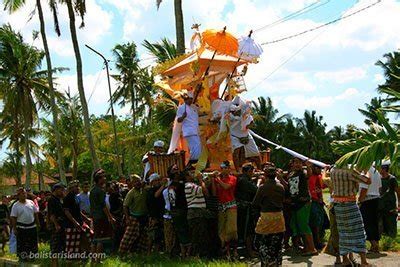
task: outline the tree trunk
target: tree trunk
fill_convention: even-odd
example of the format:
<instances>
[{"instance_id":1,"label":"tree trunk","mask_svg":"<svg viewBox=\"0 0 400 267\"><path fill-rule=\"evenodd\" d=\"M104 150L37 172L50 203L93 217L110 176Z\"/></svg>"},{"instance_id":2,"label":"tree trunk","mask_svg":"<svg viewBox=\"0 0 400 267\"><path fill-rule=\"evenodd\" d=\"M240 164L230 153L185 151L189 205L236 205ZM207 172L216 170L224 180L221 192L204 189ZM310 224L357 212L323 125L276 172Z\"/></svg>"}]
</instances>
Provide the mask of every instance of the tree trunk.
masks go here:
<instances>
[{"instance_id":1,"label":"tree trunk","mask_svg":"<svg viewBox=\"0 0 400 267\"><path fill-rule=\"evenodd\" d=\"M77 73L77 82L80 99L81 103L84 122L84 127L86 136L88 143L91 156L92 160L93 171L100 167L98 159L95 150L93 138L90 127L90 121L88 108L84 90L83 82L82 63L77 36L75 22L75 18L74 9L72 4L72 0L67 0L66 3L68 8L69 20L70 31L76 59Z\"/></svg>"},{"instance_id":2,"label":"tree trunk","mask_svg":"<svg viewBox=\"0 0 400 267\"><path fill-rule=\"evenodd\" d=\"M135 89L134 91L133 86L131 86L131 101L132 117L132 123L133 129L131 130L135 131L136 121L136 109L135 102L136 104L135 97L136 99L135 94Z\"/></svg>"},{"instance_id":3,"label":"tree trunk","mask_svg":"<svg viewBox=\"0 0 400 267\"><path fill-rule=\"evenodd\" d=\"M63 154L61 141L60 134L58 126L58 117L55 96L55 90L53 85L52 66L50 54L48 46L46 33L45 30L45 23L43 15L43 12L40 0L36 0L36 1L40 23L40 30L44 48L46 58L48 79L50 100L51 100L51 108L53 120L53 127L55 135L56 140L57 160L59 173L61 182L66 184L66 179L65 175Z\"/></svg>"},{"instance_id":4,"label":"tree trunk","mask_svg":"<svg viewBox=\"0 0 400 267\"><path fill-rule=\"evenodd\" d=\"M21 175L20 166L21 168L20 148L20 144L19 137L17 137L15 145L16 159L16 168L15 172L16 176L16 183L17 187L21 187L22 186Z\"/></svg>"},{"instance_id":5,"label":"tree trunk","mask_svg":"<svg viewBox=\"0 0 400 267\"><path fill-rule=\"evenodd\" d=\"M184 26L184 21L182 9L182 0L174 0L175 15L176 35L177 50L177 54L180 55L185 53L185 45Z\"/></svg>"},{"instance_id":6,"label":"tree trunk","mask_svg":"<svg viewBox=\"0 0 400 267\"><path fill-rule=\"evenodd\" d=\"M76 141L73 141L72 148L72 157L73 161L72 172L73 180L77 180L78 166L78 149Z\"/></svg>"},{"instance_id":7,"label":"tree trunk","mask_svg":"<svg viewBox=\"0 0 400 267\"><path fill-rule=\"evenodd\" d=\"M26 115L24 115L24 131L25 159L25 175L26 179L25 183L25 187L28 188L30 187L31 177L32 164L30 155L29 136L29 128L30 128L28 116Z\"/></svg>"}]
</instances>

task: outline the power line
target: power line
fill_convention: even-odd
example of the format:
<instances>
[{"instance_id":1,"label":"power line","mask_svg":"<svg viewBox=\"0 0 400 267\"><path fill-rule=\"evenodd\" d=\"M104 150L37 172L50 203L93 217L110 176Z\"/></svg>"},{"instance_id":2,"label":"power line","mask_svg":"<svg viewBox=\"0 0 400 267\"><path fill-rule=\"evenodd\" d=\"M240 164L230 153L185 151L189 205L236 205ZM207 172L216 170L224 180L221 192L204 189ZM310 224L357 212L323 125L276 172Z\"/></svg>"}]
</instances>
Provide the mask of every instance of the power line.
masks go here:
<instances>
[{"instance_id":1,"label":"power line","mask_svg":"<svg viewBox=\"0 0 400 267\"><path fill-rule=\"evenodd\" d=\"M297 50L292 55L279 65L263 79L254 86L247 91L248 92L252 91L253 90L263 83L263 82L269 78L282 67L291 60L310 44L325 31L321 31L321 32L311 39L305 44Z\"/></svg>"},{"instance_id":2,"label":"power line","mask_svg":"<svg viewBox=\"0 0 400 267\"><path fill-rule=\"evenodd\" d=\"M278 25L287 21L309 12L318 8L325 5L331 1L332 0L327 0L324 2L316 6L313 6L321 2L321 0L319 0L307 6L288 15L271 23L259 28L253 31L256 32L261 31L271 27L274 26Z\"/></svg>"},{"instance_id":3,"label":"power line","mask_svg":"<svg viewBox=\"0 0 400 267\"><path fill-rule=\"evenodd\" d=\"M101 70L99 72L96 80L91 93L88 99L88 101L89 103L94 93L97 88L98 83L100 79L100 77L104 69L104 64L105 66L104 61L101 68Z\"/></svg>"},{"instance_id":4,"label":"power line","mask_svg":"<svg viewBox=\"0 0 400 267\"><path fill-rule=\"evenodd\" d=\"M286 40L294 38L302 35L316 30L327 26L350 17L366 10L376 5L382 1L380 0L377 1L363 8L351 13L328 22L313 28L288 36L275 40L262 43L260 44L262 45L266 45L280 42Z\"/></svg>"}]
</instances>

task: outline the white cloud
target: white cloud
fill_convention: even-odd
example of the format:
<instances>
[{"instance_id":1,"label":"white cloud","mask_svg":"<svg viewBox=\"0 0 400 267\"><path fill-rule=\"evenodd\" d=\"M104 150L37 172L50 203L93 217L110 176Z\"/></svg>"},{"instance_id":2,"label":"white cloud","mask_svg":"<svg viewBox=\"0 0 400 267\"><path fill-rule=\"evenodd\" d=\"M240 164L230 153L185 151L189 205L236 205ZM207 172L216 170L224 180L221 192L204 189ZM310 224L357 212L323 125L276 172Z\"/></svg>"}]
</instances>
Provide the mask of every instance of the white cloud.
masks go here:
<instances>
[{"instance_id":1,"label":"white cloud","mask_svg":"<svg viewBox=\"0 0 400 267\"><path fill-rule=\"evenodd\" d=\"M318 79L324 81L334 82L340 84L346 83L363 79L365 78L367 73L366 68L358 67L354 67L352 68L335 71L329 71L317 72L313 75Z\"/></svg>"},{"instance_id":2,"label":"white cloud","mask_svg":"<svg viewBox=\"0 0 400 267\"><path fill-rule=\"evenodd\" d=\"M375 74L374 77L373 82L377 83L378 84L383 83L385 80L384 76L381 74Z\"/></svg>"},{"instance_id":3,"label":"white cloud","mask_svg":"<svg viewBox=\"0 0 400 267\"><path fill-rule=\"evenodd\" d=\"M283 102L290 108L303 110L306 109L322 109L331 107L338 101L348 101L361 94L358 90L354 88L349 88L341 93L335 96L309 96L297 94L295 95L291 95L284 97Z\"/></svg>"},{"instance_id":4,"label":"white cloud","mask_svg":"<svg viewBox=\"0 0 400 267\"><path fill-rule=\"evenodd\" d=\"M78 38L81 43L87 43L95 44L99 42L105 37L110 34L113 16L111 12L106 11L94 0L87 0L86 2L87 12L85 16L85 27L82 29L78 29L81 22L80 17L76 17L76 22ZM43 2L43 10L45 19L46 29L50 49L59 56L66 57L73 55L73 50L69 32L69 19L67 9L65 5L58 5L59 12L58 17L62 35L60 37L56 37L54 31L52 14L46 2ZM39 30L39 20L36 11L33 17L29 21L30 15L35 8L35 1L26 1L26 4L19 10L10 15L8 12L4 11L2 5L0 5L0 23L10 23L14 29L21 32L26 42L32 43L32 30ZM33 44L41 48L42 48L42 44L40 40L36 40Z\"/></svg>"},{"instance_id":5,"label":"white cloud","mask_svg":"<svg viewBox=\"0 0 400 267\"><path fill-rule=\"evenodd\" d=\"M89 105L89 111L98 115L98 111L105 112L108 108L109 102L109 93L106 72L107 71L103 70L91 75L84 75L83 80L84 81L85 95ZM57 86L57 90L65 93L69 89L72 95L78 94L77 85L76 75L61 75L56 79ZM112 93L116 90L117 86L115 80L111 79L111 89Z\"/></svg>"}]
</instances>

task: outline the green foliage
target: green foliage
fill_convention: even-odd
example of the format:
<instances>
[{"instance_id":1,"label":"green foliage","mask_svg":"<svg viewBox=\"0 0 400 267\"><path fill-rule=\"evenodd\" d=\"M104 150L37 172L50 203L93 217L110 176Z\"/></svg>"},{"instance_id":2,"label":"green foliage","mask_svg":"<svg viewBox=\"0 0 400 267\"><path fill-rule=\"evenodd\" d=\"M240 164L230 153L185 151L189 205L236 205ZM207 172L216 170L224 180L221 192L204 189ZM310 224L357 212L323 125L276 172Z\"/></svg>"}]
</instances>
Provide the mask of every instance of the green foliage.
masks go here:
<instances>
[{"instance_id":1,"label":"green foliage","mask_svg":"<svg viewBox=\"0 0 400 267\"><path fill-rule=\"evenodd\" d=\"M171 41L166 38L162 38L160 42L152 43L145 39L142 45L147 49L149 53L153 55L158 63L162 63L175 58L178 55L176 47Z\"/></svg>"},{"instance_id":2,"label":"green foliage","mask_svg":"<svg viewBox=\"0 0 400 267\"><path fill-rule=\"evenodd\" d=\"M332 136L326 132L326 125L323 121L322 116L317 116L315 111L310 112L306 111L303 118L294 118L289 114L279 115L279 111L273 107L272 99L268 98L259 97L257 101L253 101L254 131L258 134L274 142L315 159L330 163L334 162L336 158L330 146ZM285 167L291 156L285 152L280 150L274 150L271 155L271 158L278 166ZM267 146L263 143L259 142L259 146L263 149ZM342 130L342 128L336 128L336 132Z\"/></svg>"}]
</instances>

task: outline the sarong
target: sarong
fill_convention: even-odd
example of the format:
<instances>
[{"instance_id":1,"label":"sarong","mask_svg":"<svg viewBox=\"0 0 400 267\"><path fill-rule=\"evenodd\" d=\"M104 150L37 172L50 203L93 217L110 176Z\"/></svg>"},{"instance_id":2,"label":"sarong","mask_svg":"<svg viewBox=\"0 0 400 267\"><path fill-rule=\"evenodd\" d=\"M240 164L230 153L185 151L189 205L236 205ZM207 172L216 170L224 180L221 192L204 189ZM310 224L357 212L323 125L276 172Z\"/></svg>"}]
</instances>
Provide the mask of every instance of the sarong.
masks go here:
<instances>
[{"instance_id":1,"label":"sarong","mask_svg":"<svg viewBox=\"0 0 400 267\"><path fill-rule=\"evenodd\" d=\"M204 209L198 208L192 208L188 210L188 223L190 231L191 240L192 246L192 255L197 256L206 256L209 248L209 242L210 244L209 238L206 219L204 216ZM194 216L195 213L198 216Z\"/></svg>"},{"instance_id":2,"label":"sarong","mask_svg":"<svg viewBox=\"0 0 400 267\"><path fill-rule=\"evenodd\" d=\"M332 206L329 211L330 231L328 242L326 246L323 251L325 253L332 256L339 256L339 236L337 226L336 217L334 213L334 209Z\"/></svg>"},{"instance_id":3,"label":"sarong","mask_svg":"<svg viewBox=\"0 0 400 267\"><path fill-rule=\"evenodd\" d=\"M112 234L112 227L109 221L105 218L103 219L101 219L93 220L94 235L93 242L96 243L100 243L111 242Z\"/></svg>"},{"instance_id":4,"label":"sarong","mask_svg":"<svg viewBox=\"0 0 400 267\"><path fill-rule=\"evenodd\" d=\"M223 247L225 244L227 242L233 241L237 241L238 237L237 230L237 209L235 208L232 208L224 210L220 210L218 214L218 234L220 238Z\"/></svg>"},{"instance_id":5,"label":"sarong","mask_svg":"<svg viewBox=\"0 0 400 267\"><path fill-rule=\"evenodd\" d=\"M305 203L301 208L293 210L292 213L290 225L291 231L292 229L293 236L301 235L310 234L312 233L310 228L309 225L309 220L311 208L311 203Z\"/></svg>"},{"instance_id":6,"label":"sarong","mask_svg":"<svg viewBox=\"0 0 400 267\"><path fill-rule=\"evenodd\" d=\"M282 210L281 212L261 212L259 219L256 226L255 231L257 234L266 235L272 234L281 233L285 232L285 223L284 218Z\"/></svg>"},{"instance_id":7,"label":"sarong","mask_svg":"<svg viewBox=\"0 0 400 267\"><path fill-rule=\"evenodd\" d=\"M283 233L279 233L264 235L260 235L259 237L259 241L260 245L258 251L259 249L259 256L261 260L263 266L281 266L282 264L282 259L283 255L282 250L284 233L282 232Z\"/></svg>"},{"instance_id":8,"label":"sarong","mask_svg":"<svg viewBox=\"0 0 400 267\"><path fill-rule=\"evenodd\" d=\"M54 228L52 231L50 241L50 251L53 253L60 253L64 251L65 249L65 231L64 229L60 229L57 233Z\"/></svg>"},{"instance_id":9,"label":"sarong","mask_svg":"<svg viewBox=\"0 0 400 267\"><path fill-rule=\"evenodd\" d=\"M173 226L172 221L172 219L164 219L164 225L163 223L164 229L164 235L165 251L170 255L171 255L175 246L176 242L176 237Z\"/></svg>"},{"instance_id":10,"label":"sarong","mask_svg":"<svg viewBox=\"0 0 400 267\"><path fill-rule=\"evenodd\" d=\"M17 229L17 256L23 261L28 260L32 260L34 259L30 258L30 253L37 253L38 251L38 244L37 231L36 227L28 229L18 228Z\"/></svg>"},{"instance_id":11,"label":"sarong","mask_svg":"<svg viewBox=\"0 0 400 267\"><path fill-rule=\"evenodd\" d=\"M189 227L187 219L187 211L182 209L176 209L171 211L172 221L175 233L176 233L178 240L180 245L184 246L188 246L192 243L191 242Z\"/></svg>"},{"instance_id":12,"label":"sarong","mask_svg":"<svg viewBox=\"0 0 400 267\"><path fill-rule=\"evenodd\" d=\"M323 204L315 201L312 201L311 206L311 210L309 219L309 223L310 227L315 228L322 229L324 224L324 219L325 213Z\"/></svg>"},{"instance_id":13,"label":"sarong","mask_svg":"<svg viewBox=\"0 0 400 267\"><path fill-rule=\"evenodd\" d=\"M199 136L197 135L193 135L191 136L186 136L185 138L188 144L190 152L190 156L189 160L194 161L198 160L201 154L201 141Z\"/></svg>"},{"instance_id":14,"label":"sarong","mask_svg":"<svg viewBox=\"0 0 400 267\"><path fill-rule=\"evenodd\" d=\"M126 229L123 237L120 243L119 252L124 253L135 251L136 252L143 252L147 250L147 244L148 244L146 231L147 221L145 218L141 218L129 217Z\"/></svg>"},{"instance_id":15,"label":"sarong","mask_svg":"<svg viewBox=\"0 0 400 267\"><path fill-rule=\"evenodd\" d=\"M68 253L76 253L80 252L80 248L81 234L78 230L78 229L74 227L72 228L66 228L65 230L66 240L65 251Z\"/></svg>"},{"instance_id":16,"label":"sarong","mask_svg":"<svg viewBox=\"0 0 400 267\"><path fill-rule=\"evenodd\" d=\"M363 222L361 214L356 202L343 202L341 203L335 203L334 207L339 235L339 249L340 255L346 255L351 252L358 253L366 253L366 236Z\"/></svg>"},{"instance_id":17,"label":"sarong","mask_svg":"<svg viewBox=\"0 0 400 267\"><path fill-rule=\"evenodd\" d=\"M159 218L149 217L149 219L147 231L148 238L153 244L160 243L161 243L163 238L162 239L163 232L162 227L163 229L163 223L161 218Z\"/></svg>"}]
</instances>

